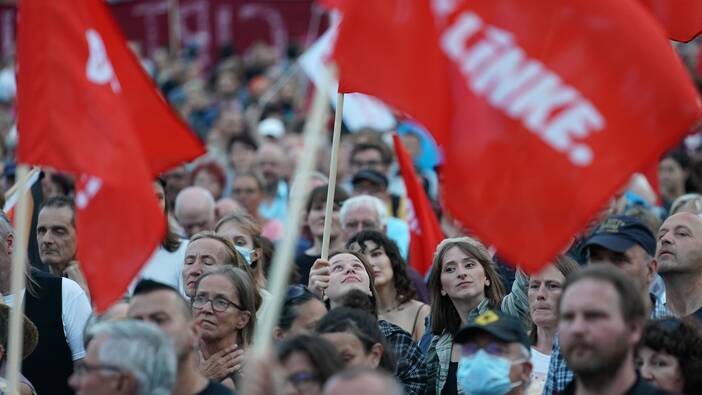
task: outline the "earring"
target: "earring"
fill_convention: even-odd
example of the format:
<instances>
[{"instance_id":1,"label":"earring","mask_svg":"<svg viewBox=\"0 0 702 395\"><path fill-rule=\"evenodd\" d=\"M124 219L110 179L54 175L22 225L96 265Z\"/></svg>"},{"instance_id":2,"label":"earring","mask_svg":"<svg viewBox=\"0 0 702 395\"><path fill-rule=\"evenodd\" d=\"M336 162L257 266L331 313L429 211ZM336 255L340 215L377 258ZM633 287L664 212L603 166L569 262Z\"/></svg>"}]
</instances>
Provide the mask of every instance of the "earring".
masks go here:
<instances>
[{"instance_id":1,"label":"earring","mask_svg":"<svg viewBox=\"0 0 702 395\"><path fill-rule=\"evenodd\" d=\"M440 293L442 296L446 296L446 291L442 289L440 292Z\"/></svg>"}]
</instances>

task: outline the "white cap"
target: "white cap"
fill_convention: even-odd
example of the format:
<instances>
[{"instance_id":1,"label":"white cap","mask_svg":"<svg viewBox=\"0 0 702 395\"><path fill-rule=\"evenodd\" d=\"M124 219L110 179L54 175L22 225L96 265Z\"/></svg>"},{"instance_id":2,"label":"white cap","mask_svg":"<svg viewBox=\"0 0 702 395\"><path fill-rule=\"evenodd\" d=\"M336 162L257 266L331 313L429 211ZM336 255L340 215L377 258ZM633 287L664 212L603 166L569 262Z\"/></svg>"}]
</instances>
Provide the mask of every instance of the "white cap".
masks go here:
<instances>
[{"instance_id":1,"label":"white cap","mask_svg":"<svg viewBox=\"0 0 702 395\"><path fill-rule=\"evenodd\" d=\"M282 138L285 133L285 127L282 121L276 118L270 117L265 119L258 124L258 132L260 136L267 137L272 137L278 139Z\"/></svg>"}]
</instances>

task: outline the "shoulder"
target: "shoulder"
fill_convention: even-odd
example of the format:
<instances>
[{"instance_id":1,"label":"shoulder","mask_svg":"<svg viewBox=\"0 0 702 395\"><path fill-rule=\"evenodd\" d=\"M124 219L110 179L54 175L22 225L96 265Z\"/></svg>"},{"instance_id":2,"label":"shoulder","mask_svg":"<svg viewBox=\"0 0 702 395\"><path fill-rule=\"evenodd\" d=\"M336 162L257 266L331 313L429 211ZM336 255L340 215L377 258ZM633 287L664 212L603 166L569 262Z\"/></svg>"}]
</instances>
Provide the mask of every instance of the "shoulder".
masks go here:
<instances>
[{"instance_id":1,"label":"shoulder","mask_svg":"<svg viewBox=\"0 0 702 395\"><path fill-rule=\"evenodd\" d=\"M212 381L210 381L207 387L201 392L196 395L231 395L236 394L232 390L219 383Z\"/></svg>"}]
</instances>

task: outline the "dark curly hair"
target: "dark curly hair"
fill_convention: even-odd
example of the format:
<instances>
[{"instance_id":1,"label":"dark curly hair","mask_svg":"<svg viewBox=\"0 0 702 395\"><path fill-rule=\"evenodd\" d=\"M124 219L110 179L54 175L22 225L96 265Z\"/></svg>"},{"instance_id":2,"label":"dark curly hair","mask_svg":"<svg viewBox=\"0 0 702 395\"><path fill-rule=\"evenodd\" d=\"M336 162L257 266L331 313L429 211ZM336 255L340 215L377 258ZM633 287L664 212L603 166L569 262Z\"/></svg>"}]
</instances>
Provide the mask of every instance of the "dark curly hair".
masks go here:
<instances>
[{"instance_id":1,"label":"dark curly hair","mask_svg":"<svg viewBox=\"0 0 702 395\"><path fill-rule=\"evenodd\" d=\"M693 318L686 318L682 319L670 318L662 320L651 321L646 324L639 347L645 346L655 351L669 354L677 359L684 382L683 392L687 394L697 393L702 386L702 326Z\"/></svg>"},{"instance_id":2,"label":"dark curly hair","mask_svg":"<svg viewBox=\"0 0 702 395\"><path fill-rule=\"evenodd\" d=\"M367 249L366 242L372 242L377 246L383 249L391 264L393 272L393 284L396 291L397 299L401 304L416 298L416 291L411 282L407 270L407 265L403 259L395 242L382 233L374 230L364 230L357 233L348 240L346 244L346 249L357 251L365 255L372 252Z\"/></svg>"}]
</instances>

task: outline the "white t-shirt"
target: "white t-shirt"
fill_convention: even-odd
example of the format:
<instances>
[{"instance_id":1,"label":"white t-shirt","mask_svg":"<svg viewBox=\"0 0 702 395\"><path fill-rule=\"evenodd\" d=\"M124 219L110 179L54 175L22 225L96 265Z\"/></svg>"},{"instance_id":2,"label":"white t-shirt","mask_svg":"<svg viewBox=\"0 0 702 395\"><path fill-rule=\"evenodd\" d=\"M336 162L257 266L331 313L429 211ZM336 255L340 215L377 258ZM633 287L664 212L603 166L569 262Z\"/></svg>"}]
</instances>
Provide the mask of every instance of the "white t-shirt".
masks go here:
<instances>
[{"instance_id":1,"label":"white t-shirt","mask_svg":"<svg viewBox=\"0 0 702 395\"><path fill-rule=\"evenodd\" d=\"M74 281L67 278L62 278L62 320L64 333L71 351L73 361L84 358L85 354L83 339L83 334L85 326L92 312L92 310L89 299L81 287ZM14 295L4 295L3 300L6 305L10 306L14 306ZM25 289L20 292L24 298Z\"/></svg>"},{"instance_id":2,"label":"white t-shirt","mask_svg":"<svg viewBox=\"0 0 702 395\"><path fill-rule=\"evenodd\" d=\"M137 283L142 279L150 279L165 284L169 285L178 290L182 289L182 272L187 244L187 240L182 240L180 246L176 251L170 252L160 245L154 252L138 275L129 287L130 295Z\"/></svg>"},{"instance_id":3,"label":"white t-shirt","mask_svg":"<svg viewBox=\"0 0 702 395\"><path fill-rule=\"evenodd\" d=\"M533 367L530 378L530 385L527 391L527 395L537 394L541 394L544 387L549 367L551 356L542 353L531 346L531 362Z\"/></svg>"}]
</instances>

